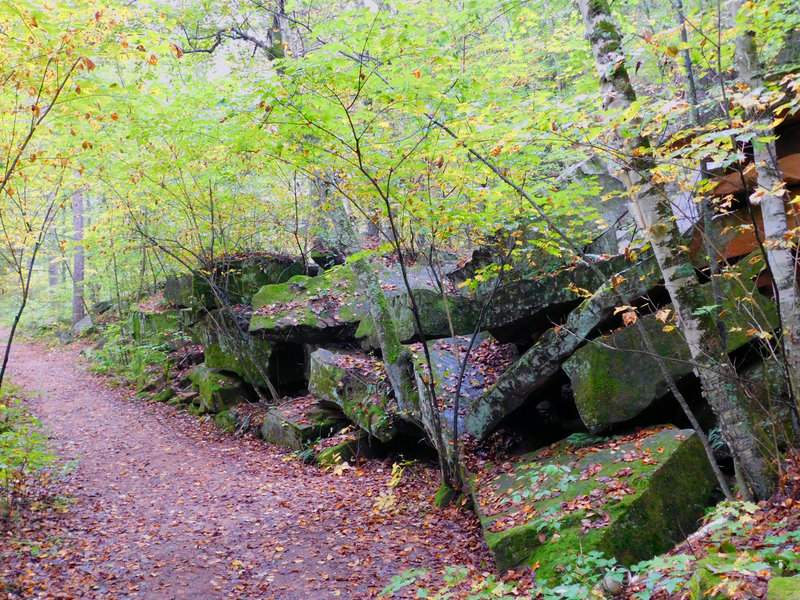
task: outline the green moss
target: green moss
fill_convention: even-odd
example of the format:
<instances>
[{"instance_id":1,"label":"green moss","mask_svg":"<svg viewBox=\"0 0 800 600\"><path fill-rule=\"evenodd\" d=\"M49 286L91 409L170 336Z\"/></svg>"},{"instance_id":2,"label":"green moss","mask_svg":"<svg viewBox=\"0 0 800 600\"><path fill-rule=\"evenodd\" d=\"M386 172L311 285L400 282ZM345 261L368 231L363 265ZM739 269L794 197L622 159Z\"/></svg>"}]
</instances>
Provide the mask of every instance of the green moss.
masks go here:
<instances>
[{"instance_id":1,"label":"green moss","mask_svg":"<svg viewBox=\"0 0 800 600\"><path fill-rule=\"evenodd\" d=\"M226 410L219 413L214 417L215 424L224 431L229 432L235 431L237 427L236 415L231 411Z\"/></svg>"},{"instance_id":2,"label":"green moss","mask_svg":"<svg viewBox=\"0 0 800 600\"><path fill-rule=\"evenodd\" d=\"M319 328L350 323L355 329L358 319L360 302L356 296L357 283L352 269L346 265L331 270L319 277L295 276L284 283L264 286L253 296L253 308L257 311L267 306L271 314L255 314L250 321L250 332L287 329L308 328Z\"/></svg>"},{"instance_id":3,"label":"green moss","mask_svg":"<svg viewBox=\"0 0 800 600\"><path fill-rule=\"evenodd\" d=\"M430 289L417 289L412 292L418 309L422 329L427 337L448 337L451 333L448 310L452 319L452 325L456 335L470 334L474 331L478 314L477 305L473 299L462 296L451 296L447 297L448 307L445 307L445 300L440 293ZM407 293L402 292L393 294L385 298L385 303L393 321L397 336L401 342L406 343L418 338L416 322ZM374 323L370 315L364 315L355 336L361 340L364 347L378 347Z\"/></svg>"},{"instance_id":4,"label":"green moss","mask_svg":"<svg viewBox=\"0 0 800 600\"><path fill-rule=\"evenodd\" d=\"M222 310L209 312L204 320L195 327L204 349L205 363L208 368L216 369L235 373L253 385L266 388L273 354L273 343L252 335L243 340L240 332Z\"/></svg>"},{"instance_id":5,"label":"green moss","mask_svg":"<svg viewBox=\"0 0 800 600\"><path fill-rule=\"evenodd\" d=\"M335 445L320 452L316 457L316 462L321 465L326 466L340 464L351 460L356 454L356 449L358 442L354 440L348 440Z\"/></svg>"},{"instance_id":6,"label":"green moss","mask_svg":"<svg viewBox=\"0 0 800 600\"><path fill-rule=\"evenodd\" d=\"M189 401L184 398L184 397L176 395L166 402L171 406L175 406L179 407L189 404Z\"/></svg>"},{"instance_id":7,"label":"green moss","mask_svg":"<svg viewBox=\"0 0 800 600\"><path fill-rule=\"evenodd\" d=\"M774 577L769 582L767 597L768 600L797 600L800 596L800 577Z\"/></svg>"},{"instance_id":8,"label":"green moss","mask_svg":"<svg viewBox=\"0 0 800 600\"><path fill-rule=\"evenodd\" d=\"M576 458L575 449L564 441L549 449L519 458L514 464L514 469L490 483L491 496L482 495L474 477L470 480L475 502L487 542L501 571L519 564L539 564L539 576L547 580L556 578L565 557L580 552L598 551L616 558L625 564L648 558L667 549L686 532L692 530L715 485L715 480L699 440L692 432L667 429L654 434L643 441L631 442ZM601 510L608 514L609 522L604 526L584 530L582 520L588 517L585 509L564 512L564 504L581 497L591 498L594 490L603 490L615 477L629 486L631 491L604 503ZM494 532L494 523L510 518L520 519L522 505L533 507L527 518L515 526ZM617 462L624 453L638 452L655 460ZM601 466L589 477L580 476L591 464ZM483 506L504 507L495 514L484 513ZM624 467L633 471L627 476L615 475Z\"/></svg>"},{"instance_id":9,"label":"green moss","mask_svg":"<svg viewBox=\"0 0 800 600\"><path fill-rule=\"evenodd\" d=\"M192 368L188 374L194 388L198 393L197 410L201 413L216 413L226 410L232 406L246 400L247 396L238 377L233 376L214 370L210 369L203 364Z\"/></svg>"},{"instance_id":10,"label":"green moss","mask_svg":"<svg viewBox=\"0 0 800 600\"><path fill-rule=\"evenodd\" d=\"M689 582L689 600L705 600L709 598L716 600L727 600L741 597L740 588L740 580L736 577L726 577L731 573L737 573L748 569L750 563L758 561L755 557L747 554L730 555L722 554L712 554L697 561L694 566L694 572ZM773 600L771 591L766 598ZM714 595L708 594L714 588ZM788 596L787 598L796 598L796 596Z\"/></svg>"},{"instance_id":11,"label":"green moss","mask_svg":"<svg viewBox=\"0 0 800 600\"><path fill-rule=\"evenodd\" d=\"M617 26L609 20L602 19L595 22L593 30L589 38L590 44L595 45L602 43L601 51L608 53L615 52L619 50L621 46L621 38Z\"/></svg>"},{"instance_id":12,"label":"green moss","mask_svg":"<svg viewBox=\"0 0 800 600\"><path fill-rule=\"evenodd\" d=\"M443 508L449 505L453 501L456 496L456 491L442 482L435 495L434 500L434 506L438 508Z\"/></svg>"},{"instance_id":13,"label":"green moss","mask_svg":"<svg viewBox=\"0 0 800 600\"><path fill-rule=\"evenodd\" d=\"M576 405L583 421L591 432L601 431L610 425L631 419L669 391L657 362L648 356L637 327L626 327L605 338L604 345L588 344L574 353L562 366L572 382ZM691 296L691 305L698 307L712 322L715 314L724 312L724 321L727 331L727 350L731 352L751 340L745 332L750 328L748 313L752 307L741 309L728 298L736 298L737 280L722 280L724 301L722 307L714 307L714 300L710 284L693 288L685 292ZM652 314L639 319L639 325L646 329L658 355L665 358L665 365L674 379L678 380L692 374L691 354L678 330L664 331L665 325ZM777 322L774 304L764 297L755 297L754 301L767 317L771 328ZM748 264L741 277L746 281L758 271ZM631 368L631 354L625 350L636 353L636 369Z\"/></svg>"},{"instance_id":14,"label":"green moss","mask_svg":"<svg viewBox=\"0 0 800 600\"><path fill-rule=\"evenodd\" d=\"M176 394L175 390L171 386L166 388L155 394L152 398L153 401L158 402L166 402L173 398Z\"/></svg>"}]
</instances>

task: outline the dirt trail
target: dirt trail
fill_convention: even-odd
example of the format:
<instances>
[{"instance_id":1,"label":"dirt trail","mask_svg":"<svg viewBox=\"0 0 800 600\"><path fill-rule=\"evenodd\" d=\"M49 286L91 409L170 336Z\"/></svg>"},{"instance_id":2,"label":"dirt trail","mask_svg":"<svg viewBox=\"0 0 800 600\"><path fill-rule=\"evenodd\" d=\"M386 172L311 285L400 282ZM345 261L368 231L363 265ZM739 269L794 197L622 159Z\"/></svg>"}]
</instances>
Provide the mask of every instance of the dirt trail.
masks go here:
<instances>
[{"instance_id":1,"label":"dirt trail","mask_svg":"<svg viewBox=\"0 0 800 600\"><path fill-rule=\"evenodd\" d=\"M58 554L30 559L24 568L13 561L0 565L0 580L16 579L25 593L12 597L132 599L174 599L257 598L298 599L375 597L396 573L423 566L439 572L445 564L488 561L474 518L464 511L432 509L431 500L436 484L434 471L413 468L396 490L389 489L390 467L375 460L337 474L299 463L284 450L251 438L222 434L213 425L167 406L138 400L131 391L106 388L101 377L87 373L75 348L48 349L21 341L14 346L9 367L13 382L38 395L30 403L33 411L51 432L60 455L79 459L77 469L59 486L76 500L63 517L64 536ZM376 512L376 498L395 491L395 505ZM15 566L23 572L2 572Z\"/></svg>"}]
</instances>

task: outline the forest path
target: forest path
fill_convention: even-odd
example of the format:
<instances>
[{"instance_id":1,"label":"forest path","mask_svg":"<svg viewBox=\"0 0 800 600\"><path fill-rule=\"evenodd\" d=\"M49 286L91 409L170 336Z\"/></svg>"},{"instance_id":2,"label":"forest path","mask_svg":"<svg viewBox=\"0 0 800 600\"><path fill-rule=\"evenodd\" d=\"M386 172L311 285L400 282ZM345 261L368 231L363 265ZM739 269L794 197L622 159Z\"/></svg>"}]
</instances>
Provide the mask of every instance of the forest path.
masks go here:
<instances>
[{"instance_id":1,"label":"forest path","mask_svg":"<svg viewBox=\"0 0 800 600\"><path fill-rule=\"evenodd\" d=\"M99 376L88 373L75 346L51 349L27 342L14 342L9 369L13 382L34 395L29 406L51 433L58 453L66 459L78 459L75 471L58 484L59 491L75 500L54 522L28 523L20 536L38 539L46 549L53 530L60 532L57 549L43 555L19 553L19 539L13 555L0 535L0 581L13 582L24 598L181 599L251 598L304 599L375 597L393 576L415 567L429 567L434 573L453 563L476 565L489 560L475 520L467 511L433 509L432 497L437 485L435 470L411 467L398 488L389 488L391 466L374 460L337 473L302 464L285 450L251 438L222 433L212 424L165 405L139 400L130 389L110 389ZM374 507L377 497L395 492L395 504L379 511Z\"/></svg>"}]
</instances>

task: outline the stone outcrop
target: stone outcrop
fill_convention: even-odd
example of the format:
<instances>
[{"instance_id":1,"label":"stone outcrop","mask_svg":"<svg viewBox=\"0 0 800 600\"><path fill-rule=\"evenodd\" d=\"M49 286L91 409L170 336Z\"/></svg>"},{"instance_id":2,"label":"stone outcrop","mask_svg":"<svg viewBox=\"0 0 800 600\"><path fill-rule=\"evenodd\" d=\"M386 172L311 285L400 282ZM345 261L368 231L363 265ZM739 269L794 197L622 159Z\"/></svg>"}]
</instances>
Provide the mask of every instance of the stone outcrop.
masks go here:
<instances>
[{"instance_id":1,"label":"stone outcrop","mask_svg":"<svg viewBox=\"0 0 800 600\"><path fill-rule=\"evenodd\" d=\"M465 421L466 429L477 438L483 439L495 429L503 419L522 406L537 389L547 383L558 371L563 363L580 347L596 328L613 315L616 306L620 305L620 296L632 299L644 296L660 282L660 274L652 256L618 274L619 282L616 288L606 284L571 312L563 325L547 330L534 345L503 373L491 389L471 403Z\"/></svg>"},{"instance_id":2,"label":"stone outcrop","mask_svg":"<svg viewBox=\"0 0 800 600\"><path fill-rule=\"evenodd\" d=\"M264 440L296 450L303 450L312 442L318 438L329 437L345 427L346 422L341 415L321 405L317 398L310 397L290 399L275 407L268 409L264 414L260 432Z\"/></svg>"},{"instance_id":3,"label":"stone outcrop","mask_svg":"<svg viewBox=\"0 0 800 600\"><path fill-rule=\"evenodd\" d=\"M318 349L310 355L309 393L338 407L346 417L368 434L381 441L389 441L397 434L400 418L382 367L375 358L358 352L334 352L324 349Z\"/></svg>"},{"instance_id":4,"label":"stone outcrop","mask_svg":"<svg viewBox=\"0 0 800 600\"><path fill-rule=\"evenodd\" d=\"M416 402L409 406L400 406L407 418L421 427L431 438L436 435L438 418L444 440L443 446L448 452L455 437L453 428L457 427L459 439L465 431L465 416L470 405L483 395L497 378L497 368L505 368L514 358L513 345L499 344L487 331L476 335L471 353L466 363L460 388L458 384L463 361L472 336L459 336L455 339L445 338L428 343L428 348L433 372L429 370L422 345L417 343L410 346L415 369L415 377L417 392ZM430 380L435 390L436 398L431 397ZM486 360L486 354L494 355L490 365ZM458 407L456 407L456 391L458 391Z\"/></svg>"},{"instance_id":5,"label":"stone outcrop","mask_svg":"<svg viewBox=\"0 0 800 600\"><path fill-rule=\"evenodd\" d=\"M582 294L589 294L604 284L611 276L628 268L630 264L622 254L609 259L599 260L591 266L582 263L546 276L533 279L520 279L501 286L492 297L486 312L483 328L488 330L501 342L528 344L553 325L554 320L559 321L582 302Z\"/></svg>"},{"instance_id":6,"label":"stone outcrop","mask_svg":"<svg viewBox=\"0 0 800 600\"><path fill-rule=\"evenodd\" d=\"M254 385L267 388L266 379L269 377L274 348L273 343L247 334L247 322L240 323L238 328L222 309L208 313L195 327L195 332L204 349L206 366L210 368L233 373Z\"/></svg>"},{"instance_id":7,"label":"stone outcrop","mask_svg":"<svg viewBox=\"0 0 800 600\"><path fill-rule=\"evenodd\" d=\"M439 338L451 336L450 322L448 318L448 311L452 322L452 326L457 335L467 334L474 331L478 315L478 307L474 300L465 296L450 294L446 298L438 291L426 287L412 291L418 309L423 332L426 338ZM417 324L411 308L411 303L407 293L403 291L399 293L387 294L387 305L396 325L399 338L404 344L419 339ZM356 335L364 349L378 349L379 345L375 339L374 324L370 315L363 313ZM448 304L445 308L445 300Z\"/></svg>"},{"instance_id":8,"label":"stone outcrop","mask_svg":"<svg viewBox=\"0 0 800 600\"><path fill-rule=\"evenodd\" d=\"M563 368L570 378L577 408L584 423L590 432L599 432L611 425L629 420L642 412L667 393L667 384L656 361L648 353L637 327L629 326L584 346L563 363ZM724 315L728 351L732 352L753 339L747 332L753 327L750 315L754 312L768 322L767 328L771 329L777 322L774 304L754 291L752 304L738 306L727 300L719 307L715 308L709 283L700 290L706 297L704 304ZM672 377L677 381L693 373L693 366L688 348L679 331L669 319L659 320L655 314L639 318L641 326L646 329L658 353L663 359ZM745 272L741 279L722 280L724 298L738 297L732 292L740 282L748 283L753 272Z\"/></svg>"},{"instance_id":9,"label":"stone outcrop","mask_svg":"<svg viewBox=\"0 0 800 600\"><path fill-rule=\"evenodd\" d=\"M252 255L223 257L191 274L169 277L165 283L164 295L166 300L176 307L195 308L212 308L220 305L213 288L223 295L229 304L249 304L253 295L264 285L281 283L305 271L303 262L299 258L264 254L250 254Z\"/></svg>"},{"instance_id":10,"label":"stone outcrop","mask_svg":"<svg viewBox=\"0 0 800 600\"><path fill-rule=\"evenodd\" d=\"M244 386L242 381L239 377L217 370L208 368L205 364L193 367L188 374L193 388L198 394L193 401L194 410L199 414L211 413L215 414L229 409L236 404L250 400L252 396Z\"/></svg>"},{"instance_id":11,"label":"stone outcrop","mask_svg":"<svg viewBox=\"0 0 800 600\"><path fill-rule=\"evenodd\" d=\"M565 556L596 551L615 557L626 565L664 551L694 528L716 485L714 476L699 440L693 431L667 428L653 433L612 439L608 441L569 439L542 450L510 460L502 465L484 464L470 479L474 502L487 542L500 570L522 565L538 564L537 576L546 580L553 577Z\"/></svg>"},{"instance_id":12,"label":"stone outcrop","mask_svg":"<svg viewBox=\"0 0 800 600\"><path fill-rule=\"evenodd\" d=\"M270 340L306 343L335 343L353 339L360 320L358 314L363 307L357 291L355 275L347 265L330 270L318 277L296 276L284 283L264 286L252 298L254 312L248 330L253 334Z\"/></svg>"},{"instance_id":13,"label":"stone outcrop","mask_svg":"<svg viewBox=\"0 0 800 600\"><path fill-rule=\"evenodd\" d=\"M351 343L358 339L365 349L377 349L377 343L374 338L374 326L364 303L363 293L359 290L355 275L349 265L342 265L316 277L296 276L284 284L263 286L253 298L254 314L250 323L250 332L267 339L319 344ZM409 269L409 280L419 309L425 337L439 337L450 334L450 325L446 314L449 309L457 333L468 333L474 328L477 317L477 307L470 298L454 294L448 294L448 309L444 305L444 300L426 267ZM407 291L398 269L379 267L379 278L391 313L397 324L401 341L408 343L418 337Z\"/></svg>"}]
</instances>

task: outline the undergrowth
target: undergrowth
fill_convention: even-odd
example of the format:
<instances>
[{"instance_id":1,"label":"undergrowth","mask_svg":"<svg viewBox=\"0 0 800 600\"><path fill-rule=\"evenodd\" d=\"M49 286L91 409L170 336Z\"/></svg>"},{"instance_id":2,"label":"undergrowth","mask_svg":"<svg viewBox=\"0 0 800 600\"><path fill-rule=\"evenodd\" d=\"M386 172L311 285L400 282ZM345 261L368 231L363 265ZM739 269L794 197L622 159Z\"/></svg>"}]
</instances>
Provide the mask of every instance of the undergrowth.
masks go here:
<instances>
[{"instance_id":1,"label":"undergrowth","mask_svg":"<svg viewBox=\"0 0 800 600\"><path fill-rule=\"evenodd\" d=\"M116 327L105 331L103 346L85 351L91 362L90 371L108 376L122 384L133 384L140 387L161 377L168 377L170 369L169 354L171 347L169 341L177 335L148 336L147 339L137 342L128 335L120 332Z\"/></svg>"},{"instance_id":2,"label":"undergrowth","mask_svg":"<svg viewBox=\"0 0 800 600\"><path fill-rule=\"evenodd\" d=\"M427 598L438 600L463 600L528 598L538 600L588 600L614 597L620 600L696 600L702 598L725 598L731 600L750 600L763 597L769 579L773 577L800 577L800 514L797 510L796 492L800 490L800 471L797 460L789 460L790 471L783 480L796 479L793 491L788 486L769 502L757 504L740 501L721 503L709 511L704 521L708 526L691 541L685 541L670 552L625 568L599 552L586 552L564 558L565 566L561 580L552 586L538 585L533 569L512 570L500 575L454 565L437 574L422 568L410 570L394 577L381 594L382 598L402 597Z\"/></svg>"},{"instance_id":3,"label":"undergrowth","mask_svg":"<svg viewBox=\"0 0 800 600\"><path fill-rule=\"evenodd\" d=\"M24 395L19 389L10 384L6 383L0 391L0 522L5 522L12 518L23 508L37 501L41 500L47 483L55 472L56 458L49 447L47 436L39 421L28 412L24 405Z\"/></svg>"}]
</instances>

